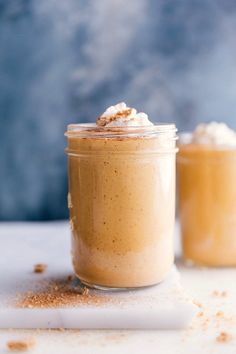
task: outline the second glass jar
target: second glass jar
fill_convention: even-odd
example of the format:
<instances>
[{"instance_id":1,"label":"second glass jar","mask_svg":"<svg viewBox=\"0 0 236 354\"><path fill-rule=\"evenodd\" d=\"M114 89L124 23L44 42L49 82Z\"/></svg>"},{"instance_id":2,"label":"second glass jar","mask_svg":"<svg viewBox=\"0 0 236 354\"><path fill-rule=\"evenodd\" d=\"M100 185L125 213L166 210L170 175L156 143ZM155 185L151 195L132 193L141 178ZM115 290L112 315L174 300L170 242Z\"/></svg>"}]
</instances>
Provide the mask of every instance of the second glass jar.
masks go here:
<instances>
[{"instance_id":1,"label":"second glass jar","mask_svg":"<svg viewBox=\"0 0 236 354\"><path fill-rule=\"evenodd\" d=\"M236 149L192 144L179 143L179 152L177 160L179 188L179 208L184 258L191 263L207 266L236 266L236 155Z\"/></svg>"}]
</instances>

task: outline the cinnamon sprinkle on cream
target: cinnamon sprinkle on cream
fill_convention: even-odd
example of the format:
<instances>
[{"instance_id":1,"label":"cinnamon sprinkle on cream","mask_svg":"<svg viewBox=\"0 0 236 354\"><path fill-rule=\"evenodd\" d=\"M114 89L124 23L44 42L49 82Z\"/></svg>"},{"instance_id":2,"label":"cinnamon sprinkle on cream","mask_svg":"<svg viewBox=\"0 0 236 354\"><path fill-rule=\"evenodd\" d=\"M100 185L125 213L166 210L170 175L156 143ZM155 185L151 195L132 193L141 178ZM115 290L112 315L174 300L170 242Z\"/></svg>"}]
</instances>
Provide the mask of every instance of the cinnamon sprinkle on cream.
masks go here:
<instances>
[{"instance_id":1,"label":"cinnamon sprinkle on cream","mask_svg":"<svg viewBox=\"0 0 236 354\"><path fill-rule=\"evenodd\" d=\"M125 118L129 116L132 112L132 108L128 108L121 111L116 113L116 114L108 116L102 116L98 117L97 122L98 125L101 126L105 126L109 123L115 120L117 120L117 118Z\"/></svg>"}]
</instances>

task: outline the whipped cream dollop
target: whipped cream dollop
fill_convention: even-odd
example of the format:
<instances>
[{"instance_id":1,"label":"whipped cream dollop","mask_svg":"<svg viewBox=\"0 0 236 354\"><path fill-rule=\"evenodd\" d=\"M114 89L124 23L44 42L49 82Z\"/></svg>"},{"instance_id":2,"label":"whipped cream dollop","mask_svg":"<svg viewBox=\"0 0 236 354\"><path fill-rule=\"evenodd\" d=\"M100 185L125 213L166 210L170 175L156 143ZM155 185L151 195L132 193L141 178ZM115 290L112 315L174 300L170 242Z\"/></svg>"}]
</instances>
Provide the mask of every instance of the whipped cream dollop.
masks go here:
<instances>
[{"instance_id":1,"label":"whipped cream dollop","mask_svg":"<svg viewBox=\"0 0 236 354\"><path fill-rule=\"evenodd\" d=\"M152 126L153 124L148 118L147 114L143 112L138 113L136 109L127 106L126 103L122 102L112 106L108 107L104 113L99 117L98 118L96 122L97 126L106 127L120 127L131 126L135 127L144 126Z\"/></svg>"},{"instance_id":2,"label":"whipped cream dollop","mask_svg":"<svg viewBox=\"0 0 236 354\"><path fill-rule=\"evenodd\" d=\"M213 145L236 146L236 132L228 127L225 123L222 123L213 122L206 124L207 123L202 123L197 126L192 135L192 143L200 144Z\"/></svg>"}]
</instances>

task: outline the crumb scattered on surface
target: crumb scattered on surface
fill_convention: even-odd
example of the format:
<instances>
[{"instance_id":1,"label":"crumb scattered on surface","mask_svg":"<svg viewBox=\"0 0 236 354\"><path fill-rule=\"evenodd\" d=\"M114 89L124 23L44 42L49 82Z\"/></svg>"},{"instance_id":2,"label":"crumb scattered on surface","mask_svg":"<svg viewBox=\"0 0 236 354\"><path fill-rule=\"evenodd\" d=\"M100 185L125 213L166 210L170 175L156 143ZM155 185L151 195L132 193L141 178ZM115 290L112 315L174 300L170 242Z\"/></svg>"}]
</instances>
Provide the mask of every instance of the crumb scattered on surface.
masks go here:
<instances>
[{"instance_id":1,"label":"crumb scattered on surface","mask_svg":"<svg viewBox=\"0 0 236 354\"><path fill-rule=\"evenodd\" d=\"M210 323L210 319L208 318L207 318L203 321L202 325L202 329L204 330L208 329Z\"/></svg>"},{"instance_id":2,"label":"crumb scattered on surface","mask_svg":"<svg viewBox=\"0 0 236 354\"><path fill-rule=\"evenodd\" d=\"M202 312L199 312L197 316L199 317L203 317L204 315L205 314L201 311Z\"/></svg>"},{"instance_id":3,"label":"crumb scattered on surface","mask_svg":"<svg viewBox=\"0 0 236 354\"><path fill-rule=\"evenodd\" d=\"M228 295L227 291L222 291L214 290L212 294L213 296L218 297L227 297Z\"/></svg>"},{"instance_id":4,"label":"crumb scattered on surface","mask_svg":"<svg viewBox=\"0 0 236 354\"><path fill-rule=\"evenodd\" d=\"M232 340L232 335L226 332L222 332L216 337L216 341L218 342L225 343L223 342L227 342L231 340Z\"/></svg>"},{"instance_id":5,"label":"crumb scattered on surface","mask_svg":"<svg viewBox=\"0 0 236 354\"><path fill-rule=\"evenodd\" d=\"M25 339L11 340L7 342L7 346L10 351L19 351L23 352L24 351L28 351L34 348L36 344L36 340L33 338L29 338Z\"/></svg>"},{"instance_id":6,"label":"crumb scattered on surface","mask_svg":"<svg viewBox=\"0 0 236 354\"><path fill-rule=\"evenodd\" d=\"M88 295L89 293L89 289L86 287L85 286L82 290L82 295Z\"/></svg>"},{"instance_id":7,"label":"crumb scattered on surface","mask_svg":"<svg viewBox=\"0 0 236 354\"><path fill-rule=\"evenodd\" d=\"M65 332L65 328L61 328L63 327L59 328L58 327L58 331L63 332Z\"/></svg>"},{"instance_id":8,"label":"crumb scattered on surface","mask_svg":"<svg viewBox=\"0 0 236 354\"><path fill-rule=\"evenodd\" d=\"M217 311L216 313L216 317L224 317L224 312L222 311Z\"/></svg>"},{"instance_id":9,"label":"crumb scattered on surface","mask_svg":"<svg viewBox=\"0 0 236 354\"><path fill-rule=\"evenodd\" d=\"M203 308L203 305L199 302L195 300L194 299L193 303L200 308Z\"/></svg>"},{"instance_id":10,"label":"crumb scattered on surface","mask_svg":"<svg viewBox=\"0 0 236 354\"><path fill-rule=\"evenodd\" d=\"M104 338L108 341L120 342L126 338L127 334L125 333L118 333L114 334L109 334Z\"/></svg>"},{"instance_id":11,"label":"crumb scattered on surface","mask_svg":"<svg viewBox=\"0 0 236 354\"><path fill-rule=\"evenodd\" d=\"M46 264L40 263L39 264L35 264L34 267L34 273L44 273L47 269L48 266Z\"/></svg>"},{"instance_id":12,"label":"crumb scattered on surface","mask_svg":"<svg viewBox=\"0 0 236 354\"><path fill-rule=\"evenodd\" d=\"M102 306L106 304L124 304L118 298L107 295L89 291L89 289L83 286L79 285L75 285L70 281L68 281L68 276L60 279L44 279L37 283L37 288L32 291L28 291L22 294L18 294L15 301L15 306L18 308L47 308L68 307L95 306Z\"/></svg>"},{"instance_id":13,"label":"crumb scattered on surface","mask_svg":"<svg viewBox=\"0 0 236 354\"><path fill-rule=\"evenodd\" d=\"M219 296L219 291L215 290L214 290L212 294L214 296Z\"/></svg>"}]
</instances>

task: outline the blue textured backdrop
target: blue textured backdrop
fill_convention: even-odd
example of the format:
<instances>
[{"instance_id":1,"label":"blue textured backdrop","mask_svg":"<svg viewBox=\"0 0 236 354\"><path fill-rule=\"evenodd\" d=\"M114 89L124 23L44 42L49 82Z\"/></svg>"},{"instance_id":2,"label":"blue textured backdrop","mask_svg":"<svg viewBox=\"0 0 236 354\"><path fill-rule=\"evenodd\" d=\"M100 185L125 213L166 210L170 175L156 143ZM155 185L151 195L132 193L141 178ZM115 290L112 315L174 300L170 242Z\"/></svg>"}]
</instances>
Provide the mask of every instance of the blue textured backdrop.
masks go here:
<instances>
[{"instance_id":1,"label":"blue textured backdrop","mask_svg":"<svg viewBox=\"0 0 236 354\"><path fill-rule=\"evenodd\" d=\"M182 0L137 0L133 1L119 0L84 1L78 0L0 0L0 211L0 220L33 220L61 218L67 217L66 196L67 192L65 142L63 135L68 122L91 121L110 104L123 100L139 109L147 112L153 121L174 121L180 129L192 129L198 121L223 120L236 129L236 2L232 0L200 0L196 1Z\"/></svg>"}]
</instances>

